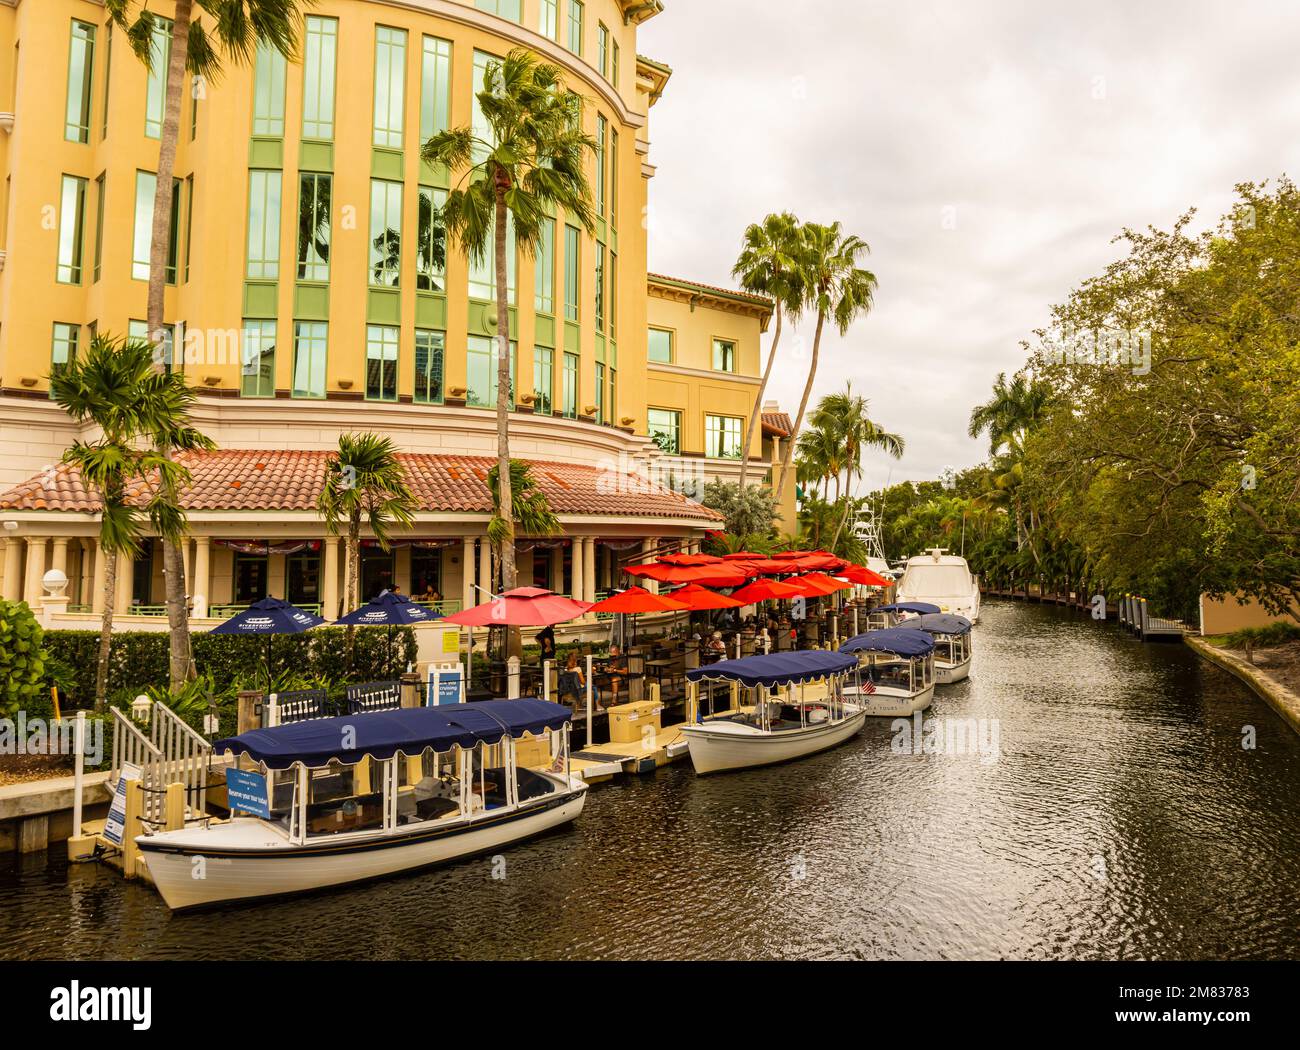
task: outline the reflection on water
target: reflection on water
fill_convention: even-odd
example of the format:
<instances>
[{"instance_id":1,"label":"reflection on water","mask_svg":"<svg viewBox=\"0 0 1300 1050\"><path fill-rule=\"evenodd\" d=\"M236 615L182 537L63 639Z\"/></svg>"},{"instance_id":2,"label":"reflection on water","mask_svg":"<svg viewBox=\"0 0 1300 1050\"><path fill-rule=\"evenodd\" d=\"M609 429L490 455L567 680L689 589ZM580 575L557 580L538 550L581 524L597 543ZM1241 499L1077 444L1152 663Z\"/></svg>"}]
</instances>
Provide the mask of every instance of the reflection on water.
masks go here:
<instances>
[{"instance_id":1,"label":"reflection on water","mask_svg":"<svg viewBox=\"0 0 1300 1050\"><path fill-rule=\"evenodd\" d=\"M1293 958L1300 950L1300 739L1240 684L1182 647L1147 645L1065 610L999 602L988 606L977 630L972 680L937 692L935 716L998 719L1000 757L893 754L889 720L871 720L861 736L833 752L780 767L699 779L681 765L592 790L584 816L572 828L506 851L505 879L494 879L490 858L315 897L173 918L154 893L95 866L0 858L0 957L9 958L789 958ZM1258 749L1241 749L1244 725L1258 727Z\"/></svg>"}]
</instances>

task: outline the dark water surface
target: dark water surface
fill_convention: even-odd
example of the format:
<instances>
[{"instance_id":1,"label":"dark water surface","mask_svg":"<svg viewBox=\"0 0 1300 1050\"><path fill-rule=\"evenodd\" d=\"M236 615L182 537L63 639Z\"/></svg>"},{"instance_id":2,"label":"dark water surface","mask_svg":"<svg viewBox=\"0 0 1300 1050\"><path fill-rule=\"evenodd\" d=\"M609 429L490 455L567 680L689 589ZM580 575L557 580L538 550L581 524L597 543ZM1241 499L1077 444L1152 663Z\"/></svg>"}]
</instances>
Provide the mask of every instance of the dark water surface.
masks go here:
<instances>
[{"instance_id":1,"label":"dark water surface","mask_svg":"<svg viewBox=\"0 0 1300 1050\"><path fill-rule=\"evenodd\" d=\"M1242 685L1178 645L1142 645L1112 627L1058 609L1005 603L989 605L976 632L977 657L970 682L939 689L932 716L999 720L999 756L893 754L889 720L870 720L863 734L838 750L781 767L701 778L682 765L592 789L584 816L570 829L506 850L504 879L487 858L349 890L207 914L171 916L155 893L97 866L0 857L0 958L466 958L861 958L920 959L1295 958L1300 943L1300 739ZM1257 749L1242 749L1243 726L1256 727Z\"/></svg>"}]
</instances>

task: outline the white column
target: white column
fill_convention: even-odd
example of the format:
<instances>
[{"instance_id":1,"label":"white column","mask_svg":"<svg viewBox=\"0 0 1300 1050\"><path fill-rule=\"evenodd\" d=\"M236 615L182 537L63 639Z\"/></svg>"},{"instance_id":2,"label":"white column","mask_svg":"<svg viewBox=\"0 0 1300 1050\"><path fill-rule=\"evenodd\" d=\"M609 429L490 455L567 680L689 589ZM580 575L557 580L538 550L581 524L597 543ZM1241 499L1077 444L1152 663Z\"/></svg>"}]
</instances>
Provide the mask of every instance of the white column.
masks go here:
<instances>
[{"instance_id":1,"label":"white column","mask_svg":"<svg viewBox=\"0 0 1300 1050\"><path fill-rule=\"evenodd\" d=\"M585 589L582 601L595 602L596 586L596 561L595 552L596 542L594 537L587 537L584 541L584 579Z\"/></svg>"},{"instance_id":2,"label":"white column","mask_svg":"<svg viewBox=\"0 0 1300 1050\"><path fill-rule=\"evenodd\" d=\"M211 539L206 536L195 537L194 569L192 578L193 612L194 617L207 617L211 594L210 557Z\"/></svg>"},{"instance_id":3,"label":"white column","mask_svg":"<svg viewBox=\"0 0 1300 1050\"><path fill-rule=\"evenodd\" d=\"M3 588L0 594L4 600L17 601L21 597L23 588L22 571L22 556L24 545L23 539L11 535L5 539L5 547Z\"/></svg>"},{"instance_id":4,"label":"white column","mask_svg":"<svg viewBox=\"0 0 1300 1050\"><path fill-rule=\"evenodd\" d=\"M42 605L43 589L41 583L45 570L46 548L46 537L27 537L27 567L23 598L34 611Z\"/></svg>"},{"instance_id":5,"label":"white column","mask_svg":"<svg viewBox=\"0 0 1300 1050\"><path fill-rule=\"evenodd\" d=\"M133 559L125 553L118 553L116 560L116 587L114 611L119 614L130 612L133 584Z\"/></svg>"},{"instance_id":6,"label":"white column","mask_svg":"<svg viewBox=\"0 0 1300 1050\"><path fill-rule=\"evenodd\" d=\"M582 600L585 593L584 573L585 563L585 543L582 537L574 537L571 542L571 567L570 571L571 581L568 593L576 600Z\"/></svg>"},{"instance_id":7,"label":"white column","mask_svg":"<svg viewBox=\"0 0 1300 1050\"><path fill-rule=\"evenodd\" d=\"M468 609L480 603L474 601L474 593L472 587L474 580L474 561L475 541L473 536L463 536L462 541L462 609Z\"/></svg>"},{"instance_id":8,"label":"white column","mask_svg":"<svg viewBox=\"0 0 1300 1050\"><path fill-rule=\"evenodd\" d=\"M475 605L491 600L492 588L492 547L488 539L484 537L479 542L479 575L478 585L480 589L476 596Z\"/></svg>"},{"instance_id":9,"label":"white column","mask_svg":"<svg viewBox=\"0 0 1300 1050\"><path fill-rule=\"evenodd\" d=\"M67 557L69 542L69 537L58 537L53 540L53 546L51 568L67 574Z\"/></svg>"},{"instance_id":10,"label":"white column","mask_svg":"<svg viewBox=\"0 0 1300 1050\"><path fill-rule=\"evenodd\" d=\"M103 548L98 540L91 541L94 547L93 581L91 587L90 603L93 614L102 615L105 610L105 602L104 589L106 581L107 567L107 558Z\"/></svg>"},{"instance_id":11,"label":"white column","mask_svg":"<svg viewBox=\"0 0 1300 1050\"><path fill-rule=\"evenodd\" d=\"M91 596L93 585L94 551L94 539L84 536L80 541L80 581L78 591L78 603L87 606L91 605Z\"/></svg>"}]
</instances>

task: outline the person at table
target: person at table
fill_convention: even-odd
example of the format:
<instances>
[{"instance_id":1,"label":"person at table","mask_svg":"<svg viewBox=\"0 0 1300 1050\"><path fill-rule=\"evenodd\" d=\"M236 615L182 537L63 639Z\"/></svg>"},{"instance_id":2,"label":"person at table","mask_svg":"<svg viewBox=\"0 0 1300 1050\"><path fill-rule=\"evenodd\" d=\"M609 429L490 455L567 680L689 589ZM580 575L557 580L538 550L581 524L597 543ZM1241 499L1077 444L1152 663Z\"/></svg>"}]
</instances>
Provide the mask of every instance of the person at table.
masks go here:
<instances>
[{"instance_id":1,"label":"person at table","mask_svg":"<svg viewBox=\"0 0 1300 1050\"><path fill-rule=\"evenodd\" d=\"M618 645L611 645L609 649L609 656L606 662L606 670L609 676L609 689L611 696L602 700L602 706L608 706L617 705L622 683L627 670L627 662Z\"/></svg>"},{"instance_id":2,"label":"person at table","mask_svg":"<svg viewBox=\"0 0 1300 1050\"><path fill-rule=\"evenodd\" d=\"M715 630L710 637L705 650L715 659L721 659L726 657L726 646L721 632Z\"/></svg>"},{"instance_id":3,"label":"person at table","mask_svg":"<svg viewBox=\"0 0 1300 1050\"><path fill-rule=\"evenodd\" d=\"M585 676L579 664L578 654L576 650L571 650L568 655L564 667L559 676L557 689L560 699L571 695L577 702L585 692Z\"/></svg>"}]
</instances>

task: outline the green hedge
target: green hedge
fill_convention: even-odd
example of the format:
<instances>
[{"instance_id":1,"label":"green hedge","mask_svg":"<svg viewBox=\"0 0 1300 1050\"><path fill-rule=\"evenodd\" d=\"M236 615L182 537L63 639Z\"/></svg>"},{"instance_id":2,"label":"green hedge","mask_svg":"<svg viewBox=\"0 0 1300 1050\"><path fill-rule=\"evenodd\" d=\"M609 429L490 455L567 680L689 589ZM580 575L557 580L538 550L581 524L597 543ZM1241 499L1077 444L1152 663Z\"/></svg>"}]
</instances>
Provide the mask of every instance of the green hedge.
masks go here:
<instances>
[{"instance_id":1,"label":"green hedge","mask_svg":"<svg viewBox=\"0 0 1300 1050\"><path fill-rule=\"evenodd\" d=\"M301 634L272 637L272 673L278 675L288 671L301 678L324 681L339 691L347 683L389 678L387 628L358 628L353 664L349 666L344 628L324 627ZM260 688L265 681L265 639L203 633L191 635L197 672L211 675L221 693L236 687ZM143 692L149 687L166 687L169 670L169 635L164 632L114 632L110 652L108 691L112 695L128 691ZM68 695L71 708L93 706L100 633L95 631L49 631L43 641L50 658L51 677ZM392 678L416 660L417 645L413 628L404 627L393 630Z\"/></svg>"},{"instance_id":2,"label":"green hedge","mask_svg":"<svg viewBox=\"0 0 1300 1050\"><path fill-rule=\"evenodd\" d=\"M42 646L43 632L26 603L0 600L0 717L9 717L20 709L27 709L47 691L44 684L46 653Z\"/></svg>"}]
</instances>

